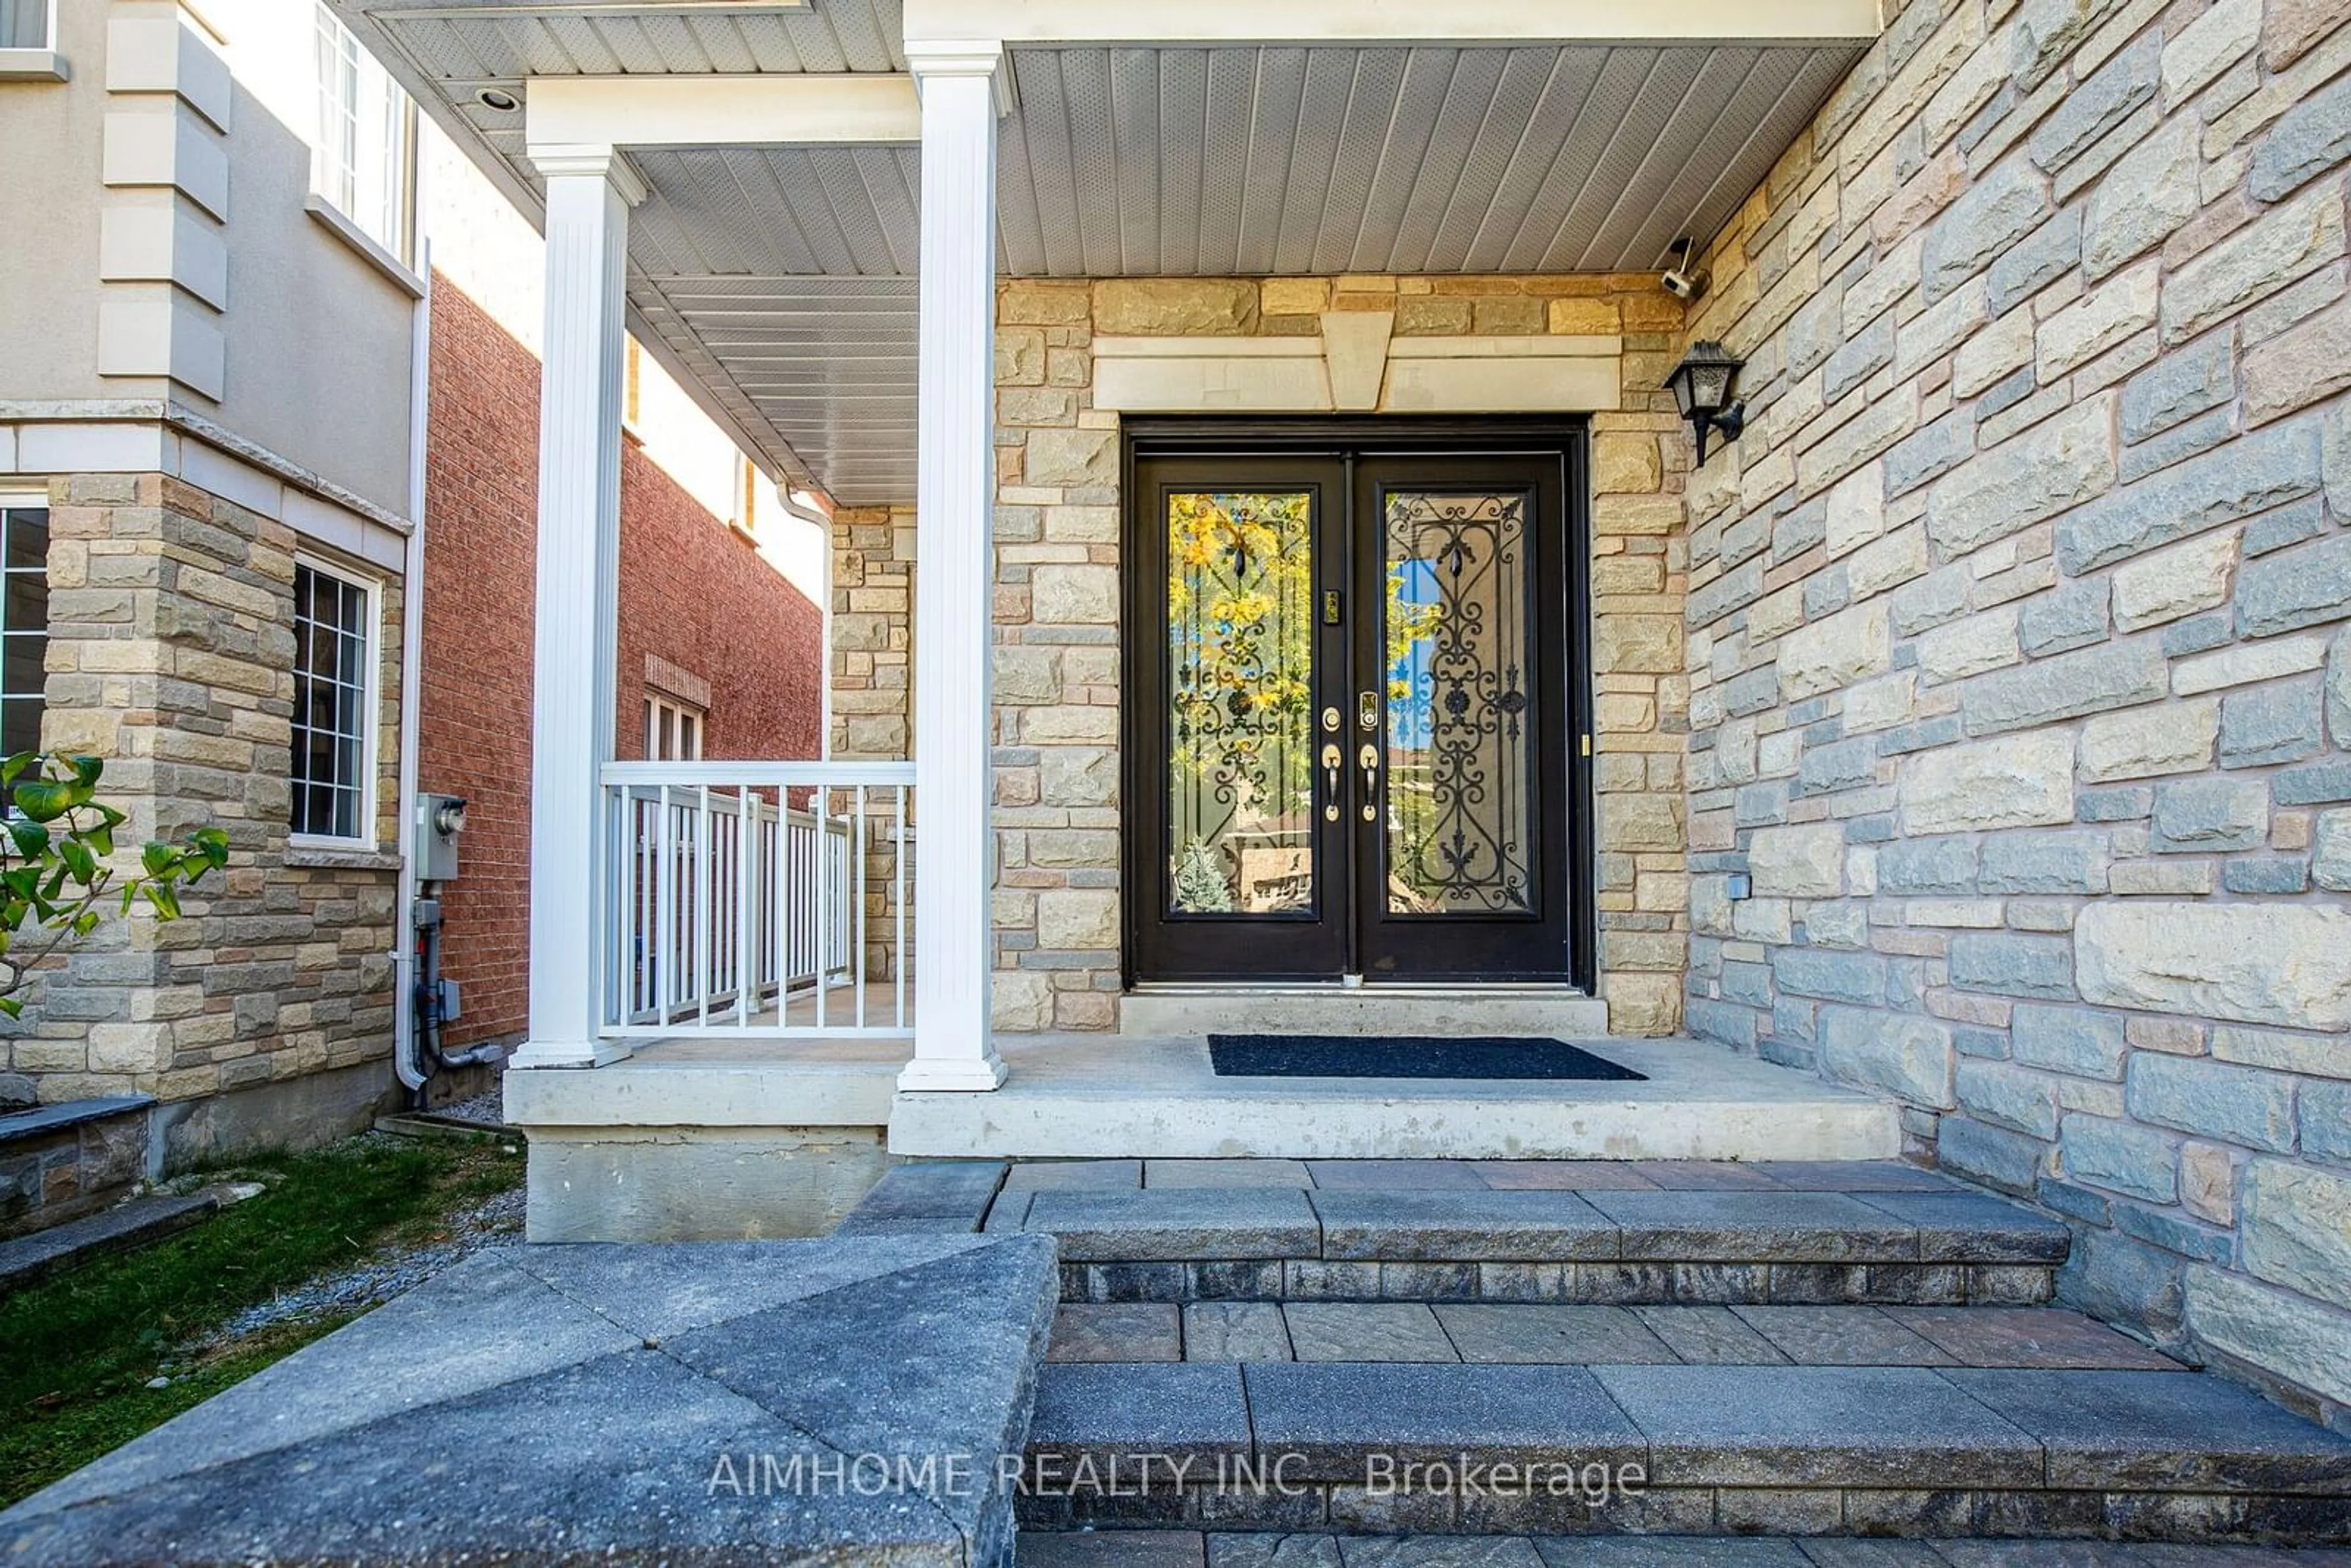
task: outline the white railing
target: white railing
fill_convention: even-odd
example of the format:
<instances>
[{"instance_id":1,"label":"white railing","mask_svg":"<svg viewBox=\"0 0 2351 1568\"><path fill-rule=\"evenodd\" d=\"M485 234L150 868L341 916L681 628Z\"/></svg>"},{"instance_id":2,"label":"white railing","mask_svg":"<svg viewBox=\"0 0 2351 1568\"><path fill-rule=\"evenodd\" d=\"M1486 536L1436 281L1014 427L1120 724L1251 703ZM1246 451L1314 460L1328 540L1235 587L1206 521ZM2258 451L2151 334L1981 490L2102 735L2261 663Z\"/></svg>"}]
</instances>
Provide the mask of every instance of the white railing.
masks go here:
<instances>
[{"instance_id":1,"label":"white railing","mask_svg":"<svg viewBox=\"0 0 2351 1568\"><path fill-rule=\"evenodd\" d=\"M911 763L613 762L603 767L604 1033L610 1037L900 1035L911 1033Z\"/></svg>"}]
</instances>

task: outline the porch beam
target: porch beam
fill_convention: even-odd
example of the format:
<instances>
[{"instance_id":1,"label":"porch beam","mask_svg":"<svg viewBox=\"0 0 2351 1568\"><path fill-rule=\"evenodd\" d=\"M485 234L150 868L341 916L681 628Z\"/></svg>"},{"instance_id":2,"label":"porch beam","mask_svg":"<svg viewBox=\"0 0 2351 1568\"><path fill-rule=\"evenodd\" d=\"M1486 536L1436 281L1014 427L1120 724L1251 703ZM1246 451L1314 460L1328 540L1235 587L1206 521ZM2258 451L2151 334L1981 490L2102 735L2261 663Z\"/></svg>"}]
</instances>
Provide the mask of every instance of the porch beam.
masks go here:
<instances>
[{"instance_id":1,"label":"porch beam","mask_svg":"<svg viewBox=\"0 0 2351 1568\"><path fill-rule=\"evenodd\" d=\"M518 1068L594 1065L626 1053L599 1038L602 1019L599 800L601 766L614 756L624 282L628 210L644 193L632 172L610 144L540 149L534 156L546 184L544 349L540 405L531 781L528 1038L510 1063Z\"/></svg>"},{"instance_id":2,"label":"porch beam","mask_svg":"<svg viewBox=\"0 0 2351 1568\"><path fill-rule=\"evenodd\" d=\"M1619 0L1453 0L1435 9L1421 0L1285 0L1276 7L1257 0L904 0L905 37L996 37L1009 45L1067 43L1204 44L1644 42L1665 43L1740 43L1874 40L1881 30L1876 0L1687 0L1629 14Z\"/></svg>"},{"instance_id":3,"label":"porch beam","mask_svg":"<svg viewBox=\"0 0 2351 1568\"><path fill-rule=\"evenodd\" d=\"M911 143L921 140L920 106L911 76L869 73L842 75L604 76L533 78L527 86L527 137L534 154L539 146L599 142L622 146L789 145Z\"/></svg>"},{"instance_id":4,"label":"porch beam","mask_svg":"<svg viewBox=\"0 0 2351 1568\"><path fill-rule=\"evenodd\" d=\"M993 42L907 46L908 61L923 96L918 301L916 586L914 636L915 804L919 833L915 873L915 1053L899 1080L902 1090L994 1090L1006 1072L991 1044L991 716L990 712L997 94L1003 51Z\"/></svg>"}]
</instances>

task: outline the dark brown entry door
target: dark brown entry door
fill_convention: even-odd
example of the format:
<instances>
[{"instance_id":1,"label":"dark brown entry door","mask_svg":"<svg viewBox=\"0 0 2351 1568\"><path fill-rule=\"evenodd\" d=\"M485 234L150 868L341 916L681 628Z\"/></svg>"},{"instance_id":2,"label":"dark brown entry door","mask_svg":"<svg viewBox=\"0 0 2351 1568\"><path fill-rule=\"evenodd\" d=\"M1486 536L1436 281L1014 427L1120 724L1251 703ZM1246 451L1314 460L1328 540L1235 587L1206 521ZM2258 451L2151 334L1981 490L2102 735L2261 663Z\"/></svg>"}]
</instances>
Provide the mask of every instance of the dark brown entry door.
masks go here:
<instances>
[{"instance_id":1,"label":"dark brown entry door","mask_svg":"<svg viewBox=\"0 0 2351 1568\"><path fill-rule=\"evenodd\" d=\"M1589 944L1577 894L1585 857L1581 750L1585 699L1575 679L1583 590L1570 476L1579 450L1571 434L1544 446L1489 440L1296 441L1193 451L1202 435L1136 436L1131 474L1128 706L1131 954L1139 980L1584 980Z\"/></svg>"}]
</instances>

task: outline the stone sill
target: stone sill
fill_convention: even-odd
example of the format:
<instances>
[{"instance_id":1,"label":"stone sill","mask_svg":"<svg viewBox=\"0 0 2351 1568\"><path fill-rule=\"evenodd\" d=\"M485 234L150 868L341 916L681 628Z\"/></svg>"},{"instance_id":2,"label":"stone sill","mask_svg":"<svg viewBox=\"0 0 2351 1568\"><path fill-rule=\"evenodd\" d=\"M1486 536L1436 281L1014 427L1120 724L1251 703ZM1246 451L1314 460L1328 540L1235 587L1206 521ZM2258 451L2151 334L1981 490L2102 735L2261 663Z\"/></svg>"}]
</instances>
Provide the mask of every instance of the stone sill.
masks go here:
<instances>
[{"instance_id":1,"label":"stone sill","mask_svg":"<svg viewBox=\"0 0 2351 1568\"><path fill-rule=\"evenodd\" d=\"M0 81L47 82L63 83L71 79L70 67L66 57L55 50L40 48L0 47Z\"/></svg>"},{"instance_id":2,"label":"stone sill","mask_svg":"<svg viewBox=\"0 0 2351 1568\"><path fill-rule=\"evenodd\" d=\"M146 1093L77 1100L39 1106L0 1116L0 1145L42 1135L92 1121L144 1110L156 1103L154 1096Z\"/></svg>"},{"instance_id":3,"label":"stone sill","mask_svg":"<svg viewBox=\"0 0 2351 1568\"><path fill-rule=\"evenodd\" d=\"M423 298L427 291L424 279L324 198L313 194L305 198L304 208L313 219L337 236L412 298Z\"/></svg>"},{"instance_id":4,"label":"stone sill","mask_svg":"<svg viewBox=\"0 0 2351 1568\"><path fill-rule=\"evenodd\" d=\"M291 869L343 869L397 873L402 864L399 854L365 845L292 840L285 852L284 863Z\"/></svg>"}]
</instances>

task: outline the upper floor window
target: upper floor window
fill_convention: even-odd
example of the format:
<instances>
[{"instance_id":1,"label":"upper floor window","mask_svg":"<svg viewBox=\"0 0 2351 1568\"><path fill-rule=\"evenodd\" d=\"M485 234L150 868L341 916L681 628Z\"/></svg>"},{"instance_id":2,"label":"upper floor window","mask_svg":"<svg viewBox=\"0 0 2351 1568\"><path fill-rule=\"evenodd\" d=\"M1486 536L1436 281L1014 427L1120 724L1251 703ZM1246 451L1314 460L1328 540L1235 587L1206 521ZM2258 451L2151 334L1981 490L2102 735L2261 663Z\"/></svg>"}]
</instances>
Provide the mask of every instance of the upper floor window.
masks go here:
<instances>
[{"instance_id":1,"label":"upper floor window","mask_svg":"<svg viewBox=\"0 0 2351 1568\"><path fill-rule=\"evenodd\" d=\"M375 616L372 588L302 561L295 568L295 684L291 768L291 829L297 835L345 840L373 840L372 701Z\"/></svg>"},{"instance_id":2,"label":"upper floor window","mask_svg":"<svg viewBox=\"0 0 2351 1568\"><path fill-rule=\"evenodd\" d=\"M705 714L697 707L666 695L648 695L645 704L646 732L645 758L653 761L699 761L702 757L702 739Z\"/></svg>"},{"instance_id":3,"label":"upper floor window","mask_svg":"<svg viewBox=\"0 0 2351 1568\"><path fill-rule=\"evenodd\" d=\"M318 196L340 213L404 267L414 265L416 123L413 101L320 0L316 8L319 126L313 158L313 187Z\"/></svg>"},{"instance_id":4,"label":"upper floor window","mask_svg":"<svg viewBox=\"0 0 2351 1568\"><path fill-rule=\"evenodd\" d=\"M47 50L55 48L55 0L0 0L0 48Z\"/></svg>"},{"instance_id":5,"label":"upper floor window","mask_svg":"<svg viewBox=\"0 0 2351 1568\"><path fill-rule=\"evenodd\" d=\"M46 565L49 516L46 505L0 505L0 755L38 749L45 700L47 590Z\"/></svg>"}]
</instances>

